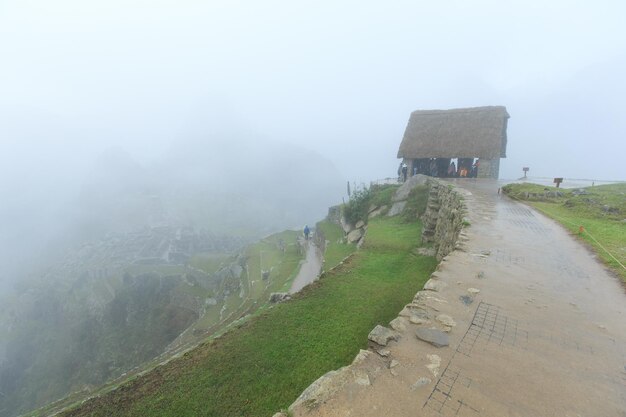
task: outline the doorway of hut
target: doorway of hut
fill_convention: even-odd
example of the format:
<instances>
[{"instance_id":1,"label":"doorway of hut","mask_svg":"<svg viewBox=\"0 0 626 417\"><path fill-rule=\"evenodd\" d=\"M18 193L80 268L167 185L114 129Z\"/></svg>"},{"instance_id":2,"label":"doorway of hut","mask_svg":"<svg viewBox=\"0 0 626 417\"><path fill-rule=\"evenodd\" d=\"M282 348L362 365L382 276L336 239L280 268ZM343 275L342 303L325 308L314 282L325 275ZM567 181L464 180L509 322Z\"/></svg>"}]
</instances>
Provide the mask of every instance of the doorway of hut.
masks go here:
<instances>
[{"instance_id":1,"label":"doorway of hut","mask_svg":"<svg viewBox=\"0 0 626 417\"><path fill-rule=\"evenodd\" d=\"M456 158L420 158L412 160L409 169L409 176L420 174L434 177L447 178L476 178L478 169L479 162L479 158Z\"/></svg>"}]
</instances>

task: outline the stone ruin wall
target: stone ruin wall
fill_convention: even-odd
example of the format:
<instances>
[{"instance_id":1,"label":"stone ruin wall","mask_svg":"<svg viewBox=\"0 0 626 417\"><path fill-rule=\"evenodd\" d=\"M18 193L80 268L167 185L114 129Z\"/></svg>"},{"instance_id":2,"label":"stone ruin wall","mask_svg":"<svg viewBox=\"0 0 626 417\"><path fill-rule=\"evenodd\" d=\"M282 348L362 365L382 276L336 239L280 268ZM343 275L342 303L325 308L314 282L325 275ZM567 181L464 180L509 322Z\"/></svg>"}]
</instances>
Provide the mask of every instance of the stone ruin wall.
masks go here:
<instances>
[{"instance_id":1,"label":"stone ruin wall","mask_svg":"<svg viewBox=\"0 0 626 417\"><path fill-rule=\"evenodd\" d=\"M422 241L426 243L434 243L436 251L436 257L439 261L445 256L455 249L459 234L464 224L466 210L464 205L463 198L452 185L435 179L429 179L427 183L430 189L428 202L426 211L422 217L423 228L422 235Z\"/></svg>"}]
</instances>

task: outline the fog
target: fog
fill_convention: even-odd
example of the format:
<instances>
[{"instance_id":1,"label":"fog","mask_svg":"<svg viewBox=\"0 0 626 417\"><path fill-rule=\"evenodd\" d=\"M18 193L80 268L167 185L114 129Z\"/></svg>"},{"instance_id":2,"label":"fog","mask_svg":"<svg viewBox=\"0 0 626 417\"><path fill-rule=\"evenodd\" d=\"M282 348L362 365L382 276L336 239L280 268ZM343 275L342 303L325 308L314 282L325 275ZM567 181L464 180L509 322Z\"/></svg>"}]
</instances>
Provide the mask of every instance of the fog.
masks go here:
<instances>
[{"instance_id":1,"label":"fog","mask_svg":"<svg viewBox=\"0 0 626 417\"><path fill-rule=\"evenodd\" d=\"M333 165L336 172L319 183L343 184L393 176L397 165L396 152L411 110L505 104L510 114L508 158L502 161L501 178L519 178L522 165L531 167L530 175L611 180L625 179L621 165L625 149L626 119L621 115L626 95L626 30L623 26L626 7L621 1L583 2L474 1L420 2L320 2L80 1L6 0L0 3L0 190L4 245L2 252L14 261L32 257L25 248L35 240L43 248L49 235L63 234L72 218L70 206L96 173L99 159L113 150L148 171L155 182L155 167L176 156L179 166L215 155L242 174L237 180L252 179L267 163L256 166L253 158L240 161L241 149L252 143L288 144L301 155L313 154ZM224 187L233 177L212 175L195 177L197 181ZM308 165L305 155L284 170L294 172ZM336 187L322 203L343 197ZM194 141L193 155L181 145ZM222 147L236 141L240 146Z\"/></svg>"},{"instance_id":2,"label":"fog","mask_svg":"<svg viewBox=\"0 0 626 417\"><path fill-rule=\"evenodd\" d=\"M345 198L346 180L357 185L396 175L396 153L411 111L504 104L509 113L507 158L501 162L500 178L517 179L523 166L530 167L530 176L626 180L622 165L626 149L626 118L622 116L626 98L626 3L619 1L447 1L433 2L411 1L268 1L104 0L0 0L0 289L0 297L6 296L16 285L42 276L78 247L111 235L165 224L208 231L213 236L236 236L228 247L286 228L299 228L323 218L327 207ZM35 356L43 363L48 359L3 338L20 317L0 300L0 375L23 375ZM47 305L45 285L29 294L26 286L13 306L25 305L22 316L52 313L50 317L62 317L66 284ZM0 386L19 392L18 383L6 377ZM20 336L27 341L35 334L46 335L32 327ZM30 407L14 396L12 410ZM74 263L72 277L82 276Z\"/></svg>"}]
</instances>

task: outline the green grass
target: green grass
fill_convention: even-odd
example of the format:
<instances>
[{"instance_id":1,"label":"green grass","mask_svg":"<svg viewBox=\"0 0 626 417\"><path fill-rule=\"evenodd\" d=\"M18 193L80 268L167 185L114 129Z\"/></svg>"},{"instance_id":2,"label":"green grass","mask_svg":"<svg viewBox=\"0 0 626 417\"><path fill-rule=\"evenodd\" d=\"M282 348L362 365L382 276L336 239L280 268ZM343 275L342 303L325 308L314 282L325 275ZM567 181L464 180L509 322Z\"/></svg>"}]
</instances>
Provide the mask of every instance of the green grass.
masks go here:
<instances>
[{"instance_id":1,"label":"green grass","mask_svg":"<svg viewBox=\"0 0 626 417\"><path fill-rule=\"evenodd\" d=\"M429 186L425 185L416 185L410 192L408 196L407 202L402 214L403 219L408 222L414 221L426 211L429 195Z\"/></svg>"},{"instance_id":2,"label":"green grass","mask_svg":"<svg viewBox=\"0 0 626 417\"><path fill-rule=\"evenodd\" d=\"M559 189L563 195L558 197L545 197L545 191L551 192L557 190L553 187L546 187L533 184L511 184L504 187L504 191L512 197L526 202L560 223L567 229L593 247L601 259L626 282L626 271L608 254L606 250L626 266L626 208L626 183L584 188L587 194L581 195L575 195L571 189ZM579 234L579 226L584 226L585 233ZM528 201L526 198L528 192Z\"/></svg>"},{"instance_id":3,"label":"green grass","mask_svg":"<svg viewBox=\"0 0 626 417\"><path fill-rule=\"evenodd\" d=\"M381 186L372 187L373 193L371 200L371 204L376 206L391 205L392 198L395 193L400 186L401 185L381 185Z\"/></svg>"},{"instance_id":4,"label":"green grass","mask_svg":"<svg viewBox=\"0 0 626 417\"><path fill-rule=\"evenodd\" d=\"M204 344L178 359L128 383L120 389L84 404L64 416L149 416L154 417L177 416L268 416L283 408L287 408L308 385L328 371L349 364L360 349L367 346L367 334L377 324L387 324L423 285L436 264L435 258L416 256L411 253L422 229L418 223L406 224L396 217L371 220L366 243L350 260L307 287L291 301L277 305L220 337Z\"/></svg>"},{"instance_id":5,"label":"green grass","mask_svg":"<svg viewBox=\"0 0 626 417\"><path fill-rule=\"evenodd\" d=\"M316 232L321 233L323 237L327 242L324 255L324 264L323 269L326 271L336 266L344 259L356 250L356 245L347 243L344 238L344 234L341 227L327 220L319 222L316 226Z\"/></svg>"},{"instance_id":6,"label":"green grass","mask_svg":"<svg viewBox=\"0 0 626 417\"><path fill-rule=\"evenodd\" d=\"M189 265L202 271L208 274L212 274L225 264L225 262L232 256L229 254L207 253L203 254L197 254L192 257L189 261Z\"/></svg>"}]
</instances>

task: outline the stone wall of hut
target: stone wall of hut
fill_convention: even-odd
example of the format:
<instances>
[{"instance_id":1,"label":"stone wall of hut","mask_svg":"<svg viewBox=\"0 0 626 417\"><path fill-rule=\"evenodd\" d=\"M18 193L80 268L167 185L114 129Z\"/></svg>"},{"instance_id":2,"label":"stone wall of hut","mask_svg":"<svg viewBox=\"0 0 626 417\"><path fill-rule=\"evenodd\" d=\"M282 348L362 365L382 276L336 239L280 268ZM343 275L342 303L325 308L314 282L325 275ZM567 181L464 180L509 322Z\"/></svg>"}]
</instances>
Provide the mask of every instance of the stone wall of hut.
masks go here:
<instances>
[{"instance_id":1,"label":"stone wall of hut","mask_svg":"<svg viewBox=\"0 0 626 417\"><path fill-rule=\"evenodd\" d=\"M464 225L465 206L462 197L452 185L431 178L428 182L430 189L426 212L424 214L421 219L423 224L422 237L422 242L433 242L436 250L436 256L439 261L449 253L454 250L459 235Z\"/></svg>"},{"instance_id":2,"label":"stone wall of hut","mask_svg":"<svg viewBox=\"0 0 626 417\"><path fill-rule=\"evenodd\" d=\"M481 157L479 167L477 175L478 178L492 178L497 179L499 178L499 174L500 158L490 159L482 159Z\"/></svg>"}]
</instances>

